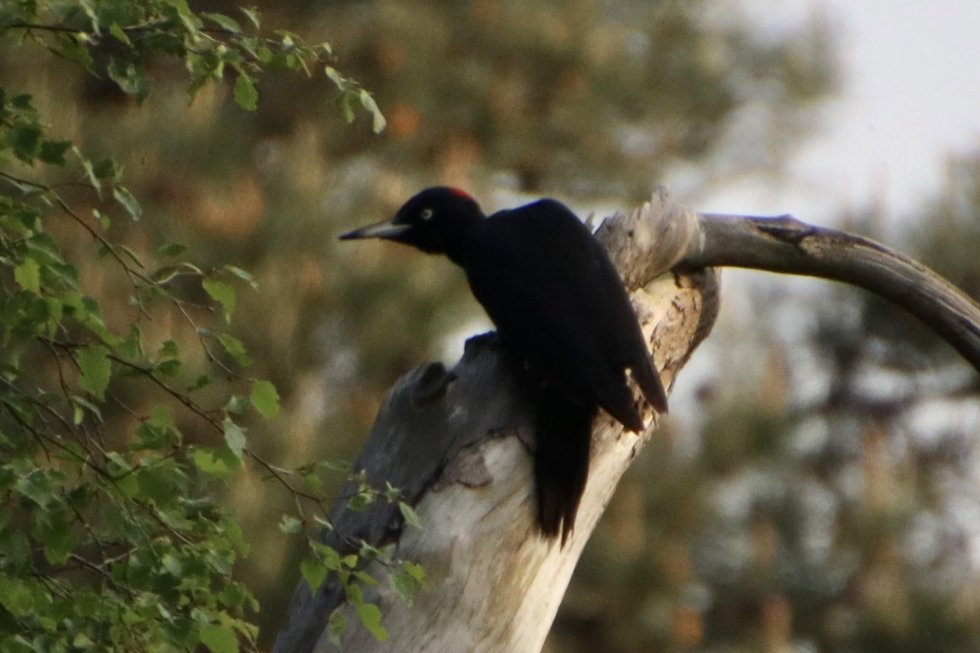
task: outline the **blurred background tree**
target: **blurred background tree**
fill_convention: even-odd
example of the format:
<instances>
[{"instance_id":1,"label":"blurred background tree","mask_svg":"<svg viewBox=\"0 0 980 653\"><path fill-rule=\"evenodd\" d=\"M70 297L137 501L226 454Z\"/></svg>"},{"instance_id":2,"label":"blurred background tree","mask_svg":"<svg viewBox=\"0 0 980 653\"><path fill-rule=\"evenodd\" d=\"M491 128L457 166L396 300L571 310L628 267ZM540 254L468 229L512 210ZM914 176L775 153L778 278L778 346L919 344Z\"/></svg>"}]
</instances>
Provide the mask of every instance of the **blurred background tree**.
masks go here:
<instances>
[{"instance_id":1,"label":"blurred background tree","mask_svg":"<svg viewBox=\"0 0 980 653\"><path fill-rule=\"evenodd\" d=\"M140 223L113 223L112 237L148 252L165 243L181 243L194 260L250 270L261 291L239 293L235 325L255 362L253 374L274 381L282 398L279 419L250 428L250 447L283 467L356 456L385 391L397 377L422 360L456 356L463 337L487 326L460 273L442 260L422 260L393 246L343 247L335 236L348 227L385 217L418 188L439 183L468 187L490 210L547 193L583 211L641 202L667 171L683 172L688 197L713 182L756 170L778 175L782 164L813 128L820 102L836 89L838 68L830 26L818 17L786 33L764 35L722 1L478 0L451 2L388 0L322 2L256 2L267 24L292 30L312 42L330 40L340 68L372 91L389 124L379 137L366 115L345 129L332 122L334 98L312 90L322 82L297 76L266 76L257 81L262 100L253 113L234 106L232 85L206 85L189 101L182 76L162 62L148 61L159 81L141 106L112 83L9 46L0 51L4 83L28 90L55 131L95 153L111 152L124 166L127 185L144 204ZM971 378L949 357L893 337L908 332L894 312L852 294L777 283L752 291L752 322L720 329L699 355L709 370L685 412L665 426L621 487L580 566L548 645L552 651L727 650L918 650L915 637L935 634L942 650L970 650L976 614L972 574L963 573L970 539L955 525L968 467ZM274 490L258 468L231 481L227 495L253 548L236 571L261 602L262 643L270 644L298 575L301 542L290 542L276 527L292 498ZM976 212L976 167L963 162L949 196L935 207L951 225ZM943 254L968 243L950 229L923 229L917 240ZM92 268L90 286L110 306L127 292ZM196 340L193 330L171 322L154 325L183 345ZM235 2L193 2L195 10L236 13ZM965 253L955 282L977 278ZM957 414L937 435L935 415Z\"/></svg>"}]
</instances>

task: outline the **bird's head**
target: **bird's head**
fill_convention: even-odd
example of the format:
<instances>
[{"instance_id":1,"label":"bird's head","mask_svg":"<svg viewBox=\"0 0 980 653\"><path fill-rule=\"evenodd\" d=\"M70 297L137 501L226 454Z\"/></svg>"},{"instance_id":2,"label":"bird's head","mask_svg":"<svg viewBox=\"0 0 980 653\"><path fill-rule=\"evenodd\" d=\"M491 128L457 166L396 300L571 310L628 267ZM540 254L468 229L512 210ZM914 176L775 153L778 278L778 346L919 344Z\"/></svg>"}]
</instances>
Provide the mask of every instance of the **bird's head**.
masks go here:
<instances>
[{"instance_id":1,"label":"bird's head","mask_svg":"<svg viewBox=\"0 0 980 653\"><path fill-rule=\"evenodd\" d=\"M371 238L380 238L408 244L428 253L444 253L453 258L462 246L469 229L484 217L480 207L472 197L462 190L446 187L433 187L422 191L406 202L391 220L370 225L340 235L340 240Z\"/></svg>"}]
</instances>

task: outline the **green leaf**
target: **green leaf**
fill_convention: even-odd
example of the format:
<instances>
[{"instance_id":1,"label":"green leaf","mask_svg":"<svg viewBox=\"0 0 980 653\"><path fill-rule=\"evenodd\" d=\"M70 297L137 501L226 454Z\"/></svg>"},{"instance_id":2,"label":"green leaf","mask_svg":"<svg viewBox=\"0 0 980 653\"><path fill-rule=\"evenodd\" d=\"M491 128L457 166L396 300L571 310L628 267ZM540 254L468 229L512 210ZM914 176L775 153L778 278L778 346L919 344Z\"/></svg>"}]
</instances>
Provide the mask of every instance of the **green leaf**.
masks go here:
<instances>
[{"instance_id":1,"label":"green leaf","mask_svg":"<svg viewBox=\"0 0 980 653\"><path fill-rule=\"evenodd\" d=\"M100 423L103 421L101 412L98 406L78 395L71 395L70 400L73 406L73 423L78 426L84 419L86 412L91 413Z\"/></svg>"},{"instance_id":2,"label":"green leaf","mask_svg":"<svg viewBox=\"0 0 980 653\"><path fill-rule=\"evenodd\" d=\"M168 429L174 426L174 415L169 406L165 404L158 404L150 409L150 417L147 421L148 424L157 428Z\"/></svg>"},{"instance_id":3,"label":"green leaf","mask_svg":"<svg viewBox=\"0 0 980 653\"><path fill-rule=\"evenodd\" d=\"M84 67L87 71L92 72L93 68L93 60L86 43L85 36L79 33L64 33L56 37L56 44L53 49L59 55Z\"/></svg>"},{"instance_id":4,"label":"green leaf","mask_svg":"<svg viewBox=\"0 0 980 653\"><path fill-rule=\"evenodd\" d=\"M335 609L331 614L328 620L328 631L331 642L338 646L340 645L340 638L347 629L347 620L345 616L339 609Z\"/></svg>"},{"instance_id":5,"label":"green leaf","mask_svg":"<svg viewBox=\"0 0 980 653\"><path fill-rule=\"evenodd\" d=\"M182 365L179 355L179 346L174 340L169 339L164 342L159 351L160 360L155 363L153 369L160 374L170 378L174 378L178 375Z\"/></svg>"},{"instance_id":6,"label":"green leaf","mask_svg":"<svg viewBox=\"0 0 980 653\"><path fill-rule=\"evenodd\" d=\"M386 120L376 102L369 92L362 89L359 94L360 100L363 108L371 114L372 118L372 129L375 134L381 133L386 128Z\"/></svg>"},{"instance_id":7,"label":"green leaf","mask_svg":"<svg viewBox=\"0 0 980 653\"><path fill-rule=\"evenodd\" d=\"M112 191L114 199L123 207L134 221L139 220L142 216L143 211L139 202L128 189L122 186L114 185Z\"/></svg>"},{"instance_id":8,"label":"green leaf","mask_svg":"<svg viewBox=\"0 0 980 653\"><path fill-rule=\"evenodd\" d=\"M37 589L36 585L28 583L15 577L4 577L0 587L0 605L16 617L29 616L35 612L35 606L34 593ZM23 650L30 650L35 647L28 647Z\"/></svg>"},{"instance_id":9,"label":"green leaf","mask_svg":"<svg viewBox=\"0 0 980 653\"><path fill-rule=\"evenodd\" d=\"M241 468L242 460L234 455L227 446L213 447L190 447L188 454L189 458L200 471L207 474L222 478L229 476Z\"/></svg>"},{"instance_id":10,"label":"green leaf","mask_svg":"<svg viewBox=\"0 0 980 653\"><path fill-rule=\"evenodd\" d=\"M208 386L211 382L210 376L206 374L202 374L196 379L194 383L187 387L187 391L190 392L196 391Z\"/></svg>"},{"instance_id":11,"label":"green leaf","mask_svg":"<svg viewBox=\"0 0 980 653\"><path fill-rule=\"evenodd\" d=\"M175 257L180 255L186 250L186 246L176 243L168 243L158 248L158 252L169 257Z\"/></svg>"},{"instance_id":12,"label":"green leaf","mask_svg":"<svg viewBox=\"0 0 980 653\"><path fill-rule=\"evenodd\" d=\"M316 472L316 467L310 466L300 470L303 478L308 488L314 492L321 492L323 483L322 480Z\"/></svg>"},{"instance_id":13,"label":"green leaf","mask_svg":"<svg viewBox=\"0 0 980 653\"><path fill-rule=\"evenodd\" d=\"M111 364L108 358L109 350L101 345L89 345L78 350L76 358L81 374L79 382L82 387L100 400L104 400L104 394L111 377Z\"/></svg>"},{"instance_id":14,"label":"green leaf","mask_svg":"<svg viewBox=\"0 0 980 653\"><path fill-rule=\"evenodd\" d=\"M258 284L252 275L247 271L239 267L232 265L227 265L223 267L223 269L233 275L249 284L254 289L258 289Z\"/></svg>"},{"instance_id":15,"label":"green leaf","mask_svg":"<svg viewBox=\"0 0 980 653\"><path fill-rule=\"evenodd\" d=\"M353 568L358 564L359 558L358 554L348 554L340 559L340 564L349 569ZM367 579L361 579L365 584L373 586L377 584L376 580L372 577L368 576Z\"/></svg>"},{"instance_id":16,"label":"green leaf","mask_svg":"<svg viewBox=\"0 0 980 653\"><path fill-rule=\"evenodd\" d=\"M271 382L264 380L258 380L253 383L250 395L250 402L263 417L267 419L273 419L278 415L280 408L280 399L275 387Z\"/></svg>"},{"instance_id":17,"label":"green leaf","mask_svg":"<svg viewBox=\"0 0 980 653\"><path fill-rule=\"evenodd\" d=\"M361 622L374 638L378 641L383 642L387 640L388 636L387 631L381 623L382 612L377 605L370 603L360 603L355 606L356 614Z\"/></svg>"},{"instance_id":18,"label":"green leaf","mask_svg":"<svg viewBox=\"0 0 980 653\"><path fill-rule=\"evenodd\" d=\"M176 378L180 371L182 365L180 359L168 359L159 362L153 367L154 371L165 377L172 378Z\"/></svg>"},{"instance_id":19,"label":"green leaf","mask_svg":"<svg viewBox=\"0 0 980 653\"><path fill-rule=\"evenodd\" d=\"M221 521L221 527L229 543L243 556L247 556L250 550L250 546L244 535L238 522L230 515L226 515Z\"/></svg>"},{"instance_id":20,"label":"green leaf","mask_svg":"<svg viewBox=\"0 0 980 653\"><path fill-rule=\"evenodd\" d=\"M71 146L71 142L66 140L46 140L41 143L39 158L44 162L56 165L65 165L65 155Z\"/></svg>"},{"instance_id":21,"label":"green leaf","mask_svg":"<svg viewBox=\"0 0 980 653\"><path fill-rule=\"evenodd\" d=\"M165 404L159 404L151 407L150 416L136 428L136 441L130 446L134 450L148 450L159 449L170 446L179 445L181 437L180 431L176 429L173 415L169 406Z\"/></svg>"},{"instance_id":22,"label":"green leaf","mask_svg":"<svg viewBox=\"0 0 980 653\"><path fill-rule=\"evenodd\" d=\"M130 47L132 44L128 36L119 24L113 21L109 28L109 33L120 42Z\"/></svg>"},{"instance_id":23,"label":"green leaf","mask_svg":"<svg viewBox=\"0 0 980 653\"><path fill-rule=\"evenodd\" d=\"M338 551L334 548L328 545L318 541L310 541L311 546L317 554L320 561L328 570L339 570L342 565L342 560Z\"/></svg>"},{"instance_id":24,"label":"green leaf","mask_svg":"<svg viewBox=\"0 0 980 653\"><path fill-rule=\"evenodd\" d=\"M413 571L409 571L406 567L411 565L421 570L420 566L413 563L404 563L403 568L394 572L389 575L389 580L392 586L409 606L411 606L419 588L422 587L424 580L424 573L420 577Z\"/></svg>"},{"instance_id":25,"label":"green leaf","mask_svg":"<svg viewBox=\"0 0 980 653\"><path fill-rule=\"evenodd\" d=\"M241 7L240 10L250 21L253 24L254 28L259 29L261 25L261 14L256 8L252 7Z\"/></svg>"},{"instance_id":26,"label":"green leaf","mask_svg":"<svg viewBox=\"0 0 980 653\"><path fill-rule=\"evenodd\" d=\"M234 630L231 626L224 624L204 624L200 626L199 636L201 644L207 647L213 653L237 653L239 650L238 640Z\"/></svg>"},{"instance_id":27,"label":"green leaf","mask_svg":"<svg viewBox=\"0 0 980 653\"><path fill-rule=\"evenodd\" d=\"M131 60L112 58L107 68L108 75L117 85L125 93L136 98L137 102L142 102L149 94L149 83L146 77L146 72L142 65Z\"/></svg>"},{"instance_id":28,"label":"green leaf","mask_svg":"<svg viewBox=\"0 0 980 653\"><path fill-rule=\"evenodd\" d=\"M226 333L220 333L217 337L219 341L227 352L239 364L245 366L251 365L252 361L248 355L242 342L238 338Z\"/></svg>"},{"instance_id":29,"label":"green leaf","mask_svg":"<svg viewBox=\"0 0 980 653\"><path fill-rule=\"evenodd\" d=\"M39 471L24 476L17 480L15 487L20 494L36 503L39 507L46 510L50 505L55 504L58 500L56 496L55 484L52 478L53 474Z\"/></svg>"},{"instance_id":30,"label":"green leaf","mask_svg":"<svg viewBox=\"0 0 980 653\"><path fill-rule=\"evenodd\" d=\"M328 65L324 67L324 73L341 91L346 90L350 84L347 79L343 77L337 69Z\"/></svg>"},{"instance_id":31,"label":"green leaf","mask_svg":"<svg viewBox=\"0 0 980 653\"><path fill-rule=\"evenodd\" d=\"M229 449L236 458L242 459L247 442L246 434L246 430L242 427L234 422L229 418L225 418L223 422L223 428L225 441Z\"/></svg>"},{"instance_id":32,"label":"green leaf","mask_svg":"<svg viewBox=\"0 0 980 653\"><path fill-rule=\"evenodd\" d=\"M107 458L115 467L114 471L118 471L119 475L128 474L132 471L133 468L129 461L118 452L116 451L110 451L105 454Z\"/></svg>"},{"instance_id":33,"label":"green leaf","mask_svg":"<svg viewBox=\"0 0 980 653\"><path fill-rule=\"evenodd\" d=\"M338 97L338 104L342 120L346 123L350 124L354 121L356 116L353 106L355 95L354 93L345 91Z\"/></svg>"},{"instance_id":34,"label":"green leaf","mask_svg":"<svg viewBox=\"0 0 980 653\"><path fill-rule=\"evenodd\" d=\"M350 497L348 501L348 508L355 512L362 512L372 505L375 500L375 494L367 491L362 491Z\"/></svg>"},{"instance_id":35,"label":"green leaf","mask_svg":"<svg viewBox=\"0 0 980 653\"><path fill-rule=\"evenodd\" d=\"M254 79L240 70L234 86L234 98L236 103L243 109L254 112L257 108L258 96L258 92L255 85Z\"/></svg>"},{"instance_id":36,"label":"green leaf","mask_svg":"<svg viewBox=\"0 0 980 653\"><path fill-rule=\"evenodd\" d=\"M23 262L14 269L14 278L17 284L23 289L40 296L40 267L37 261L32 258L25 258Z\"/></svg>"},{"instance_id":37,"label":"green leaf","mask_svg":"<svg viewBox=\"0 0 980 653\"><path fill-rule=\"evenodd\" d=\"M402 569L418 583L420 584L424 584L426 579L424 568L419 564L407 561L402 563Z\"/></svg>"},{"instance_id":38,"label":"green leaf","mask_svg":"<svg viewBox=\"0 0 980 653\"><path fill-rule=\"evenodd\" d=\"M366 571L360 570L351 571L351 576L366 587L373 587L378 585L378 581ZM358 562L358 557L355 555L344 557L345 566L352 566Z\"/></svg>"},{"instance_id":39,"label":"green leaf","mask_svg":"<svg viewBox=\"0 0 980 653\"><path fill-rule=\"evenodd\" d=\"M205 18L209 19L223 29L234 34L237 34L241 32L241 26L236 20L226 15L219 13L202 12L200 15Z\"/></svg>"},{"instance_id":40,"label":"green leaf","mask_svg":"<svg viewBox=\"0 0 980 653\"><path fill-rule=\"evenodd\" d=\"M93 648L95 646L95 642L84 633L78 633L72 641L71 647L84 650Z\"/></svg>"},{"instance_id":41,"label":"green leaf","mask_svg":"<svg viewBox=\"0 0 980 653\"><path fill-rule=\"evenodd\" d=\"M276 55L270 48L263 44L258 46L255 51L255 55L261 63L268 65L272 62Z\"/></svg>"},{"instance_id":42,"label":"green leaf","mask_svg":"<svg viewBox=\"0 0 980 653\"><path fill-rule=\"evenodd\" d=\"M294 516L288 514L284 514L280 522L279 527L284 533L291 534L299 532L302 526L302 521Z\"/></svg>"},{"instance_id":43,"label":"green leaf","mask_svg":"<svg viewBox=\"0 0 980 653\"><path fill-rule=\"evenodd\" d=\"M204 279L202 282L203 289L216 301L222 306L226 321L230 322L236 303L236 297L235 290L227 284L221 281L214 279Z\"/></svg>"},{"instance_id":44,"label":"green leaf","mask_svg":"<svg viewBox=\"0 0 980 653\"><path fill-rule=\"evenodd\" d=\"M92 212L93 217L98 221L100 226L103 230L107 230L111 225L111 218L97 209L93 209Z\"/></svg>"},{"instance_id":45,"label":"green leaf","mask_svg":"<svg viewBox=\"0 0 980 653\"><path fill-rule=\"evenodd\" d=\"M102 185L102 179L105 171L104 166L104 160L96 163L84 156L77 147L72 147L72 151L78 158L88 183L101 195Z\"/></svg>"},{"instance_id":46,"label":"green leaf","mask_svg":"<svg viewBox=\"0 0 980 653\"><path fill-rule=\"evenodd\" d=\"M51 564L60 565L64 564L79 541L73 527L73 520L67 517L63 510L53 510L39 511L36 519L37 523L37 537L43 543L45 557Z\"/></svg>"},{"instance_id":47,"label":"green leaf","mask_svg":"<svg viewBox=\"0 0 980 653\"><path fill-rule=\"evenodd\" d=\"M300 569L302 576L307 583L312 593L316 593L325 580L327 575L328 569L317 557L309 556L300 561Z\"/></svg>"},{"instance_id":48,"label":"green leaf","mask_svg":"<svg viewBox=\"0 0 980 653\"><path fill-rule=\"evenodd\" d=\"M250 404L248 400L244 396L235 394L230 396L224 407L227 412L236 415L244 415Z\"/></svg>"},{"instance_id":49,"label":"green leaf","mask_svg":"<svg viewBox=\"0 0 980 653\"><path fill-rule=\"evenodd\" d=\"M39 153L40 149L41 140L43 133L41 127L35 123L27 124L18 122L7 128L6 140L8 145L13 149L15 156L25 162L31 163Z\"/></svg>"},{"instance_id":50,"label":"green leaf","mask_svg":"<svg viewBox=\"0 0 980 653\"><path fill-rule=\"evenodd\" d=\"M137 359L143 355L142 340L142 335L140 329L136 324L132 324L126 337L118 346L117 350L125 359Z\"/></svg>"},{"instance_id":51,"label":"green leaf","mask_svg":"<svg viewBox=\"0 0 980 653\"><path fill-rule=\"evenodd\" d=\"M401 514L405 520L406 523L420 530L423 529L422 521L418 515L410 505L404 502L398 502L398 506Z\"/></svg>"},{"instance_id":52,"label":"green leaf","mask_svg":"<svg viewBox=\"0 0 980 653\"><path fill-rule=\"evenodd\" d=\"M158 354L161 358L173 358L179 356L179 345L174 339L168 339L160 347Z\"/></svg>"},{"instance_id":53,"label":"green leaf","mask_svg":"<svg viewBox=\"0 0 980 653\"><path fill-rule=\"evenodd\" d=\"M93 170L99 179L106 181L114 181L118 179L120 175L120 171L113 160L110 158L104 158L94 163Z\"/></svg>"}]
</instances>

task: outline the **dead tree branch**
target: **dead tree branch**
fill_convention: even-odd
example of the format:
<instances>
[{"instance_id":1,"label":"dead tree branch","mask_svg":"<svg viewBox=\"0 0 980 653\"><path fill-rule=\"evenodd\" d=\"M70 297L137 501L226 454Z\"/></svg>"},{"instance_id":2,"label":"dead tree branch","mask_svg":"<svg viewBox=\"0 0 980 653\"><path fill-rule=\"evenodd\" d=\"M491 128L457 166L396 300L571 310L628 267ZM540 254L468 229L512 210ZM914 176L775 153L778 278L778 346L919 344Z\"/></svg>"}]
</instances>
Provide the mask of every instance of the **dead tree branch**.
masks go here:
<instances>
[{"instance_id":1,"label":"dead tree branch","mask_svg":"<svg viewBox=\"0 0 980 653\"><path fill-rule=\"evenodd\" d=\"M895 303L920 319L943 338L980 372L980 305L946 280L922 264L871 240L843 232L809 225L790 216L771 217L701 214L699 218L699 236L681 262L682 266L695 269L711 266L730 266L825 278L862 287Z\"/></svg>"}]
</instances>

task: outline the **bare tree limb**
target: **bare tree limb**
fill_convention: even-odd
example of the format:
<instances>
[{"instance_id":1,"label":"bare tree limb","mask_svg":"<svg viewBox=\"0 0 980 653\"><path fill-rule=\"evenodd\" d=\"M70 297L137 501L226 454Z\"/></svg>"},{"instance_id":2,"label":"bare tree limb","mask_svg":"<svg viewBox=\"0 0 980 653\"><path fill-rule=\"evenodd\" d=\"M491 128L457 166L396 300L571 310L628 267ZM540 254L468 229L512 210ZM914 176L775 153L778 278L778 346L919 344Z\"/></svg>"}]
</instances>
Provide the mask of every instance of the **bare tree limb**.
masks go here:
<instances>
[{"instance_id":1,"label":"bare tree limb","mask_svg":"<svg viewBox=\"0 0 980 653\"><path fill-rule=\"evenodd\" d=\"M682 267L731 266L825 278L859 286L890 300L919 318L942 337L975 368L980 372L980 305L946 280L922 264L871 240L843 232L809 225L790 216L768 217L709 214L700 214L699 219L699 236L681 262Z\"/></svg>"}]
</instances>

